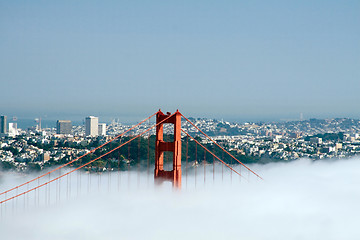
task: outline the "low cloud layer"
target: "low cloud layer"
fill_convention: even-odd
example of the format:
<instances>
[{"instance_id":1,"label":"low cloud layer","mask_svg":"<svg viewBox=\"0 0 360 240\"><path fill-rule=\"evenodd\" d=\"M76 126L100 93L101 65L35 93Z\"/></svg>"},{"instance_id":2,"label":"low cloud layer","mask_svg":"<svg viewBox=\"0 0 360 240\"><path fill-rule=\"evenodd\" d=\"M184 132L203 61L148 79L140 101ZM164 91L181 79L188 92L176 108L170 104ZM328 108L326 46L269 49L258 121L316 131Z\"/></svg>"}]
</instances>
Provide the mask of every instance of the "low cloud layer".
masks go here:
<instances>
[{"instance_id":1,"label":"low cloud layer","mask_svg":"<svg viewBox=\"0 0 360 240\"><path fill-rule=\"evenodd\" d=\"M196 174L192 171L188 173L188 177L183 173L182 190L173 190L170 183L166 183L159 187L154 186L152 176L144 173L123 173L119 176L115 173L89 176L85 174L81 174L81 185L79 175L73 175L69 181L71 185L64 178L60 188L54 184L50 193L44 190L38 195L38 203L36 207L36 197L33 193L26 201L20 198L17 203L9 203L1 208L0 239L7 239L170 239L317 239L358 239L360 232L358 226L360 194L358 188L360 184L360 159L337 161L317 161L301 160L285 164L278 163L251 166L266 180L260 181L251 176L249 181L242 180L226 171L222 174L220 166L216 166L214 177L212 166L207 166L204 185L204 168L198 167ZM24 176L4 176L0 186L1 190L14 183L23 180ZM61 191L61 200L59 202L56 195L57 191Z\"/></svg>"}]
</instances>

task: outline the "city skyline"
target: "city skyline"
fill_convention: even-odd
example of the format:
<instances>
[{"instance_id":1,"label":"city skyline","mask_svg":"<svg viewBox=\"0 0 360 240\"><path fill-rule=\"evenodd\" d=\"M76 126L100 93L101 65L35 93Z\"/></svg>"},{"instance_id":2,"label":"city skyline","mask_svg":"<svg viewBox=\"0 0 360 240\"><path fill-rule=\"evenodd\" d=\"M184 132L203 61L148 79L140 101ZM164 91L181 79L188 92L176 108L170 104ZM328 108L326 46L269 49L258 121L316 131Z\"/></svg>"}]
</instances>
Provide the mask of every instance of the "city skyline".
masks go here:
<instances>
[{"instance_id":1,"label":"city skyline","mask_svg":"<svg viewBox=\"0 0 360 240\"><path fill-rule=\"evenodd\" d=\"M265 1L261 0L135 1L68 1L12 1L0 0L0 236L4 239L109 239L302 239L356 239L358 234L360 166L360 1L318 0L289 1L285 0Z\"/></svg>"},{"instance_id":2,"label":"city skyline","mask_svg":"<svg viewBox=\"0 0 360 240\"><path fill-rule=\"evenodd\" d=\"M303 112L305 118L345 117L360 118L358 109L360 82L359 58L360 54L359 2L353 1L344 3L339 1L267 2L260 1L244 2L231 1L226 4L216 1L190 1L162 3L158 1L134 3L122 2L90 3L86 1L53 3L39 1L24 3L1 1L0 6L0 30L2 34L0 41L1 85L0 104L1 114L12 116L34 116L46 115L52 118L69 115L127 116L135 121L158 109L174 112L178 109L194 117L238 118L252 120L296 118Z\"/></svg>"}]
</instances>

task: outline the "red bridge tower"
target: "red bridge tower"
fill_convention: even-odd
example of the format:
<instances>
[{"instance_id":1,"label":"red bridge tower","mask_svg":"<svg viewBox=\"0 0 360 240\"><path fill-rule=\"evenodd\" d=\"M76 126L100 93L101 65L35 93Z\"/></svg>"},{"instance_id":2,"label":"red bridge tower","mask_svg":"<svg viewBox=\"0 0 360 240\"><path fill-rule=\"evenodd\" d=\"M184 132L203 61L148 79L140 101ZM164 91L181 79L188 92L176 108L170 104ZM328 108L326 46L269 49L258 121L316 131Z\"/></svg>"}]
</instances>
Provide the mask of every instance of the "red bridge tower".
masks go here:
<instances>
[{"instance_id":1,"label":"red bridge tower","mask_svg":"<svg viewBox=\"0 0 360 240\"><path fill-rule=\"evenodd\" d=\"M159 110L156 116L156 122L158 123L171 116L171 117L163 122L157 126L156 131L155 159L155 169L154 174L155 180L169 180L173 182L173 186L180 188L181 186L181 113L177 110L172 117L170 112L166 114L166 115ZM164 142L163 135L163 124L174 124L174 138L172 142ZM164 161L164 152L173 152L173 170L169 171L165 171L163 167Z\"/></svg>"}]
</instances>

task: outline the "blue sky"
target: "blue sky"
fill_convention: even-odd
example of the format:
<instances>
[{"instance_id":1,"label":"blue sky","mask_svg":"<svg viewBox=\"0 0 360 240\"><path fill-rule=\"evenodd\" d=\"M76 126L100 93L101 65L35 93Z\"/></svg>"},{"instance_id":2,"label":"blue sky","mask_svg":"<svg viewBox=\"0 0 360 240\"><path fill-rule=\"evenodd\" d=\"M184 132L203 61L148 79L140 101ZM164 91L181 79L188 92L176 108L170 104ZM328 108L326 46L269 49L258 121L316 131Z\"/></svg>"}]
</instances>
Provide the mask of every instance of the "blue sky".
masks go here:
<instances>
[{"instance_id":1,"label":"blue sky","mask_svg":"<svg viewBox=\"0 0 360 240\"><path fill-rule=\"evenodd\" d=\"M359 117L360 95L360 1L145 1L0 1L0 113L8 115L57 117L62 116L84 117L89 114L103 116L143 118L160 108L166 111L173 111L178 108L187 116L250 120L298 118L301 111L305 117Z\"/></svg>"}]
</instances>

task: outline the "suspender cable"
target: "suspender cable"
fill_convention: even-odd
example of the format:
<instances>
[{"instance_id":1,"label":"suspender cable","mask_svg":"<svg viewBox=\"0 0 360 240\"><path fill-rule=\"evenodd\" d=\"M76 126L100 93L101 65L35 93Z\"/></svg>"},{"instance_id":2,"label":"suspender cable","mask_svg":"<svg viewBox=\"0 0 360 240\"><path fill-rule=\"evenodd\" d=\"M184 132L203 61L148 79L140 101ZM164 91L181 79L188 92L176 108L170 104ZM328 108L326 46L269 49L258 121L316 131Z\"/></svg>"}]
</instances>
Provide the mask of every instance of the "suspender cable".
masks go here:
<instances>
[{"instance_id":1,"label":"suspender cable","mask_svg":"<svg viewBox=\"0 0 360 240\"><path fill-rule=\"evenodd\" d=\"M148 137L147 141L148 139L147 144L148 142L147 151L147 175L149 175L150 163L150 135L151 137L150 132L148 132ZM150 118L149 120L148 127L150 126Z\"/></svg>"},{"instance_id":2,"label":"suspender cable","mask_svg":"<svg viewBox=\"0 0 360 240\"><path fill-rule=\"evenodd\" d=\"M206 152L204 148L204 158L203 162L204 168L204 183L205 185L206 175Z\"/></svg>"},{"instance_id":3,"label":"suspender cable","mask_svg":"<svg viewBox=\"0 0 360 240\"><path fill-rule=\"evenodd\" d=\"M138 185L140 182L140 151L141 139L139 136L138 141L138 151L137 156L138 154L137 159L137 171L138 173L137 172L138 177L137 175L138 179Z\"/></svg>"},{"instance_id":4,"label":"suspender cable","mask_svg":"<svg viewBox=\"0 0 360 240\"><path fill-rule=\"evenodd\" d=\"M215 180L215 157L213 157L213 183Z\"/></svg>"},{"instance_id":5,"label":"suspender cable","mask_svg":"<svg viewBox=\"0 0 360 240\"><path fill-rule=\"evenodd\" d=\"M131 147L129 143L128 148L128 164L127 162L128 168L128 172L130 169L130 149Z\"/></svg>"},{"instance_id":6,"label":"suspender cable","mask_svg":"<svg viewBox=\"0 0 360 240\"><path fill-rule=\"evenodd\" d=\"M188 169L188 148L189 138L190 137L186 136L186 163L185 167L186 175L186 185L187 183Z\"/></svg>"},{"instance_id":7,"label":"suspender cable","mask_svg":"<svg viewBox=\"0 0 360 240\"><path fill-rule=\"evenodd\" d=\"M223 166L225 165L222 165L222 183L223 181L223 175L224 177L223 172L224 174L223 170ZM224 151L222 151L222 158L224 161Z\"/></svg>"},{"instance_id":8,"label":"suspender cable","mask_svg":"<svg viewBox=\"0 0 360 240\"><path fill-rule=\"evenodd\" d=\"M195 141L195 186L196 188L196 183L197 169L197 144Z\"/></svg>"}]
</instances>

